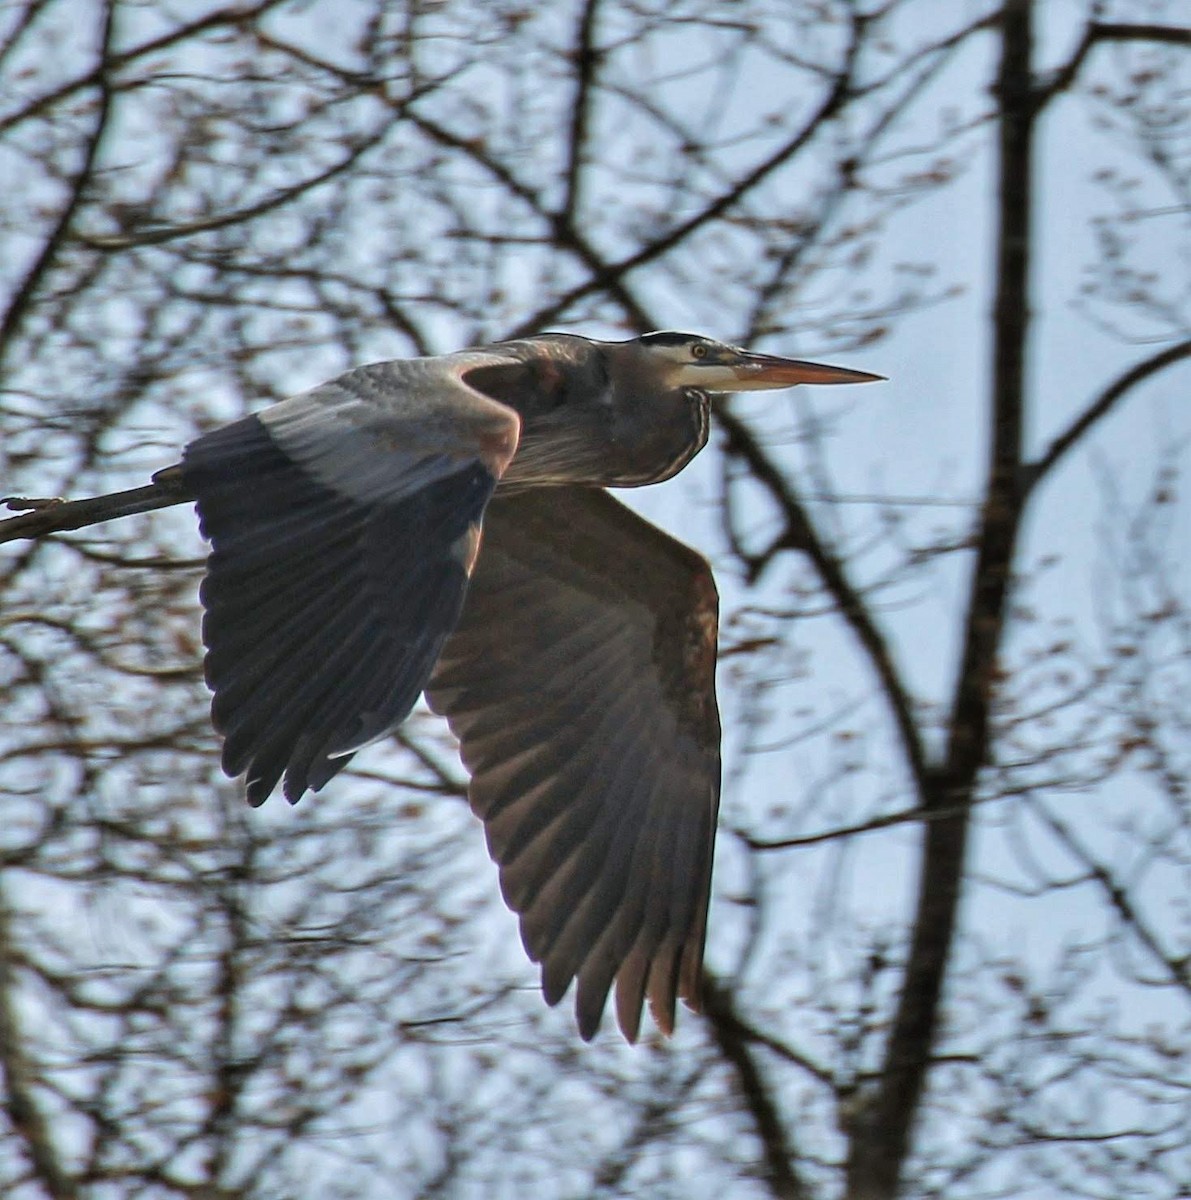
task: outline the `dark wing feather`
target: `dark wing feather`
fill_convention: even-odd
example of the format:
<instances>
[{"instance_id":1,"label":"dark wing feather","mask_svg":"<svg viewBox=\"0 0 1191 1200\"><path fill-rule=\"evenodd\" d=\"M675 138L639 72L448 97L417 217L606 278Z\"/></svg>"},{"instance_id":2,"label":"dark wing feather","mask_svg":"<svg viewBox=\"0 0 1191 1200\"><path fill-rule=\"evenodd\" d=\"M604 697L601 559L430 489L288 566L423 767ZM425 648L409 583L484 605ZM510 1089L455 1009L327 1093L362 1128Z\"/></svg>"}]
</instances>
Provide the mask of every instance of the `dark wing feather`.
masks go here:
<instances>
[{"instance_id":1,"label":"dark wing feather","mask_svg":"<svg viewBox=\"0 0 1191 1200\"><path fill-rule=\"evenodd\" d=\"M285 775L285 795L292 801L322 786L348 763L354 751L397 726L411 710L460 611L486 505L517 440L516 414L449 379L435 390L416 376L410 385L420 401L405 413L390 406L402 401L400 374L381 375L385 365L361 371L200 438L186 448L182 480L196 498L203 532L213 545L201 590L206 679L213 689L212 722L224 738L223 767L231 776L246 772L249 802L261 804Z\"/></svg>"},{"instance_id":2,"label":"dark wing feather","mask_svg":"<svg viewBox=\"0 0 1191 1200\"><path fill-rule=\"evenodd\" d=\"M582 1036L593 1037L614 980L619 1025L634 1041L645 996L661 1029L672 1030L676 997L697 1007L719 793L719 721L714 692L717 598L708 563L600 490L558 487L496 495L488 507L482 549L458 626L446 642L426 693L431 706L448 717L471 775L471 806L483 820L506 900L519 913L525 949L542 967L543 991L554 1004L577 979L576 1011Z\"/></svg>"}]
</instances>

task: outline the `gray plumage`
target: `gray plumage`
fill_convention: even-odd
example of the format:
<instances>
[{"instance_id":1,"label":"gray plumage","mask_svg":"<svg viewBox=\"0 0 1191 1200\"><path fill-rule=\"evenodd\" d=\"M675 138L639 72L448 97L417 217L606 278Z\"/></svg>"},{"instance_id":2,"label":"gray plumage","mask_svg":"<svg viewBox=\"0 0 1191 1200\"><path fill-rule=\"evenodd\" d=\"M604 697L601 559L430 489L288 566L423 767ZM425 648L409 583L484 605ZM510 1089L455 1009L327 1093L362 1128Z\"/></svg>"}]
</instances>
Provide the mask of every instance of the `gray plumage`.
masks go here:
<instances>
[{"instance_id":1,"label":"gray plumage","mask_svg":"<svg viewBox=\"0 0 1191 1200\"><path fill-rule=\"evenodd\" d=\"M543 991L552 1005L577 981L576 1011L582 1037L593 1037L613 984L620 1029L634 1041L646 997L662 1031L672 1030L676 998L697 1008L719 793L719 721L714 689L717 596L708 563L601 490L657 482L678 472L707 442L711 394L808 382L863 382L877 376L742 351L690 334L662 333L615 344L551 333L451 355L366 366L194 441L171 473L195 499L211 552L201 591L206 674L226 772L245 776L249 802L260 805L281 783L290 802L324 786L360 748L398 727L423 691L456 733L506 901L519 914L525 950L541 966Z\"/></svg>"}]
</instances>

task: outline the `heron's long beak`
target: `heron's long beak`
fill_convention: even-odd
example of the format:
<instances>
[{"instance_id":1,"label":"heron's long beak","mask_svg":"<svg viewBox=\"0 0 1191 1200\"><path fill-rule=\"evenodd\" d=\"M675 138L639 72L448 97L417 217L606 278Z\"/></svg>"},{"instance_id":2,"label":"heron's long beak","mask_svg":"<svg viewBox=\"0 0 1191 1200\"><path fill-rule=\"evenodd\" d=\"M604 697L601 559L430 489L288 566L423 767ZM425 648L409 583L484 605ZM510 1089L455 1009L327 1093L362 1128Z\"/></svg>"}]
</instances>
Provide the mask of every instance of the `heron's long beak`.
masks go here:
<instances>
[{"instance_id":1,"label":"heron's long beak","mask_svg":"<svg viewBox=\"0 0 1191 1200\"><path fill-rule=\"evenodd\" d=\"M886 377L862 371L751 352L741 352L730 362L722 364L733 374L735 380L727 390L736 391L786 388L801 384L848 384L881 381Z\"/></svg>"}]
</instances>

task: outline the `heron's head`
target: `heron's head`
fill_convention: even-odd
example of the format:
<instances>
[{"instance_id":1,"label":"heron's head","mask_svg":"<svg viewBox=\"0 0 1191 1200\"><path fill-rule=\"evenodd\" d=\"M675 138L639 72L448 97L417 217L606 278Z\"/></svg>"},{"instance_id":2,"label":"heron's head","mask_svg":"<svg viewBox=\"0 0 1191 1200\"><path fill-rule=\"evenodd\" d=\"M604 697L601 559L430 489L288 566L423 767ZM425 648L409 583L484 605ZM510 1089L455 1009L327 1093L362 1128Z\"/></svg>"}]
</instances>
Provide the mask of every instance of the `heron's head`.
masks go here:
<instances>
[{"instance_id":1,"label":"heron's head","mask_svg":"<svg viewBox=\"0 0 1191 1200\"><path fill-rule=\"evenodd\" d=\"M700 335L671 331L642 334L635 342L643 353L646 369L656 371L660 385L667 388L690 388L709 393L732 393L750 390L782 389L801 384L840 384L878 381L885 377L865 372L753 352L721 343Z\"/></svg>"}]
</instances>

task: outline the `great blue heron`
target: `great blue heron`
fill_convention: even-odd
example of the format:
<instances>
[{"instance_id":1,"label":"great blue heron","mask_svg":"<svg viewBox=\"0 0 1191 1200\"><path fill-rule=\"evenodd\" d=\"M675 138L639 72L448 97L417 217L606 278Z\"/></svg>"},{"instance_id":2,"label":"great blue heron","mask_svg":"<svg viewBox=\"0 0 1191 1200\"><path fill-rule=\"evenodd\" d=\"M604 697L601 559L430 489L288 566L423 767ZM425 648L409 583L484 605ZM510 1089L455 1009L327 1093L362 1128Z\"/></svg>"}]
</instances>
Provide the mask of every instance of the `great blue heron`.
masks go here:
<instances>
[{"instance_id":1,"label":"great blue heron","mask_svg":"<svg viewBox=\"0 0 1191 1200\"><path fill-rule=\"evenodd\" d=\"M711 394L879 379L867 373L753 353L687 333L660 332L615 343L554 332L441 356L368 365L195 440L180 463L155 476L156 486L194 500L212 549L201 590L206 676L228 776L246 775L248 802L259 806L282 780L289 801L321 788L362 748L400 725L422 692L456 733L505 899L519 915L524 948L541 967L544 998L554 1005L577 979L576 1015L582 1037L592 1038L615 980L617 1020L627 1039L636 1040L645 996L660 1029L672 1031L676 996L697 1008L720 783L720 727L714 691L718 596L708 563L601 490L655 483L679 472L707 442Z\"/></svg>"}]
</instances>

